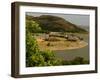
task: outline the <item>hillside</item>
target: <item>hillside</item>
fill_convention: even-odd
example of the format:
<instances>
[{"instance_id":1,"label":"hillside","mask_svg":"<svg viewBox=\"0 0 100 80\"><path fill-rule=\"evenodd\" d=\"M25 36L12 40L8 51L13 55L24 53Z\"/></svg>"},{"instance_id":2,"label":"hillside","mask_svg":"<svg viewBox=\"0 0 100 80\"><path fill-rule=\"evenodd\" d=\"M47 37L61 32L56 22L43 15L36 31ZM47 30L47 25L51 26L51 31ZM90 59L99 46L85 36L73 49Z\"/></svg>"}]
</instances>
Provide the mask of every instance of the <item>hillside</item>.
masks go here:
<instances>
[{"instance_id":1,"label":"hillside","mask_svg":"<svg viewBox=\"0 0 100 80\"><path fill-rule=\"evenodd\" d=\"M57 16L47 15L42 15L38 17L31 16L27 15L26 18L28 20L33 20L37 22L38 24L39 22L40 27L44 30L48 31L61 32L76 32L81 33L79 32L86 33L87 31L85 29L81 28L74 24L62 18Z\"/></svg>"}]
</instances>

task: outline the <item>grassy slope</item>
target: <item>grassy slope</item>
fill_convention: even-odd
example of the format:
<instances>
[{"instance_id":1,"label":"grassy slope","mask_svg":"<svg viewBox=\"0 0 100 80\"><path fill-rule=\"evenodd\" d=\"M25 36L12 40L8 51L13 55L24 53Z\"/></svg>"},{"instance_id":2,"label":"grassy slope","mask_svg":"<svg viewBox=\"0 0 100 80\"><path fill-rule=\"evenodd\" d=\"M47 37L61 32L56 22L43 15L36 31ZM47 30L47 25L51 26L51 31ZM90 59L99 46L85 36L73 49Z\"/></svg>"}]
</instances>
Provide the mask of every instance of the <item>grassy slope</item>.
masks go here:
<instances>
[{"instance_id":1,"label":"grassy slope","mask_svg":"<svg viewBox=\"0 0 100 80\"><path fill-rule=\"evenodd\" d=\"M80 33L87 33L87 31L85 29L81 28L74 24L60 17L48 15L42 15L38 17L30 16L27 15L26 18L28 20L33 20L37 22L37 24L38 22L40 26L43 30L47 31L60 32L72 32L77 33L75 32Z\"/></svg>"}]
</instances>

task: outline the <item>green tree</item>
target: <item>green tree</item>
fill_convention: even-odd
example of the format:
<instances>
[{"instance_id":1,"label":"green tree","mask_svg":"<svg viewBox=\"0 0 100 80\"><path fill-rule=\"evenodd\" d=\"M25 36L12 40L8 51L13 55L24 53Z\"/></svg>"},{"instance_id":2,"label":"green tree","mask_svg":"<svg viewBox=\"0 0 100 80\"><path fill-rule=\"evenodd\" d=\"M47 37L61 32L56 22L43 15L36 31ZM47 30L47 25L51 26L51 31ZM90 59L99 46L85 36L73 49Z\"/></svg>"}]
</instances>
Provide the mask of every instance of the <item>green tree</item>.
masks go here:
<instances>
[{"instance_id":1,"label":"green tree","mask_svg":"<svg viewBox=\"0 0 100 80\"><path fill-rule=\"evenodd\" d=\"M37 42L35 38L34 38L30 32L27 32L26 37L26 66L29 67L27 66L32 66L33 65L32 62L31 56L33 56L35 54L39 53L39 50Z\"/></svg>"},{"instance_id":2,"label":"green tree","mask_svg":"<svg viewBox=\"0 0 100 80\"><path fill-rule=\"evenodd\" d=\"M32 34L28 32L26 35L26 56L28 57L32 55L32 54L39 53L39 50L37 42L35 38L34 39L34 35L33 37Z\"/></svg>"},{"instance_id":3,"label":"green tree","mask_svg":"<svg viewBox=\"0 0 100 80\"><path fill-rule=\"evenodd\" d=\"M42 30L38 23L32 20L26 20L26 31L30 31L28 32L33 33L41 32Z\"/></svg>"},{"instance_id":4,"label":"green tree","mask_svg":"<svg viewBox=\"0 0 100 80\"><path fill-rule=\"evenodd\" d=\"M51 66L60 65L62 64L62 60L58 59L55 57L55 53L54 52L50 50L45 50L47 51L41 51L41 54L44 58L44 60L47 66Z\"/></svg>"}]
</instances>

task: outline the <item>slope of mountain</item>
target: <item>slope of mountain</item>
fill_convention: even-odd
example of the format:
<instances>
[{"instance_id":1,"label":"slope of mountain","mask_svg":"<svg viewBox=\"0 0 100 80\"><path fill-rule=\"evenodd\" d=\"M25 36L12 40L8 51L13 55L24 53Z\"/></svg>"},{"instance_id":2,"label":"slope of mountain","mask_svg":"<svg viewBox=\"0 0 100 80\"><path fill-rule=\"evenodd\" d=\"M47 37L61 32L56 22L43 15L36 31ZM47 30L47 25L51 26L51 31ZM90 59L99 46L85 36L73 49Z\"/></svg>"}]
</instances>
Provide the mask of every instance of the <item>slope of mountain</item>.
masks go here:
<instances>
[{"instance_id":1,"label":"slope of mountain","mask_svg":"<svg viewBox=\"0 0 100 80\"><path fill-rule=\"evenodd\" d=\"M38 17L31 16L27 15L26 18L28 20L33 20L37 22L38 24L39 22L40 27L44 30L48 31L61 32L88 32L86 30L81 28L74 24L62 18L57 16L47 15L42 15Z\"/></svg>"}]
</instances>

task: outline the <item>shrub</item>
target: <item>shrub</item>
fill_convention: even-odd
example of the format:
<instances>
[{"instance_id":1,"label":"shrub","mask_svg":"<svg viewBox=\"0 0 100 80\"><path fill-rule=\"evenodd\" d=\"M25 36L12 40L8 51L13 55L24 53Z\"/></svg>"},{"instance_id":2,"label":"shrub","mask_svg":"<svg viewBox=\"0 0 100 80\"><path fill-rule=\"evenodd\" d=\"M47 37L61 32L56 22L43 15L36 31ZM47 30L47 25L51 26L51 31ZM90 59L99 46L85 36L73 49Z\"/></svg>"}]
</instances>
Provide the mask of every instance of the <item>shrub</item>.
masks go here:
<instances>
[{"instance_id":1,"label":"shrub","mask_svg":"<svg viewBox=\"0 0 100 80\"><path fill-rule=\"evenodd\" d=\"M60 41L60 39L55 37L52 37L48 38L48 41Z\"/></svg>"}]
</instances>

